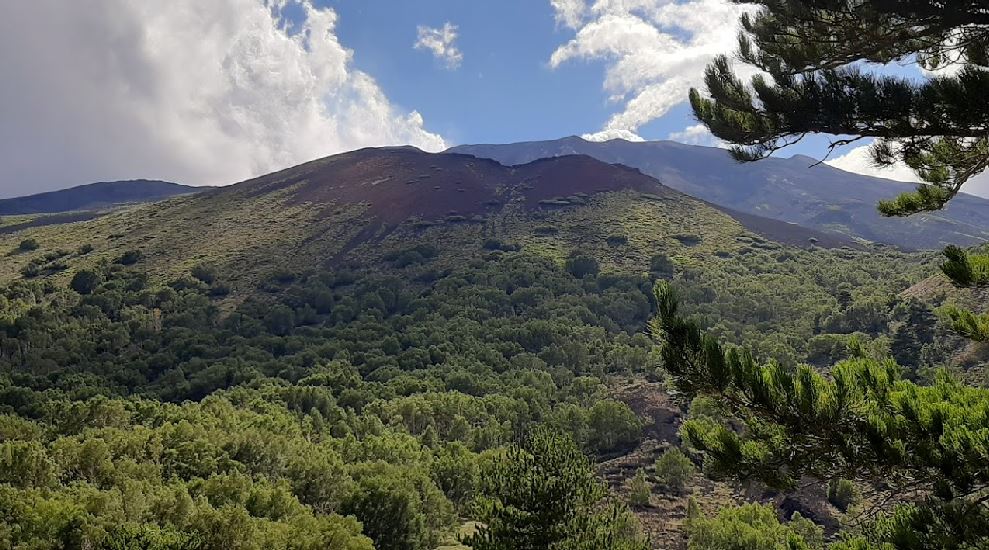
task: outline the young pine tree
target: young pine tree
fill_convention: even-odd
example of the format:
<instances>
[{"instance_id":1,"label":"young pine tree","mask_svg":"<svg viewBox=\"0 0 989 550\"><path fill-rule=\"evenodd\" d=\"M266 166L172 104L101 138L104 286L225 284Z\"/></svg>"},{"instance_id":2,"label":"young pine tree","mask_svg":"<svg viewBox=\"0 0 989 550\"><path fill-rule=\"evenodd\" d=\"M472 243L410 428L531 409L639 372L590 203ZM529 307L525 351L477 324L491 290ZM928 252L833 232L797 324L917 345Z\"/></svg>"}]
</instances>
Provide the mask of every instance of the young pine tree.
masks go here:
<instances>
[{"instance_id":1,"label":"young pine tree","mask_svg":"<svg viewBox=\"0 0 989 550\"><path fill-rule=\"evenodd\" d=\"M645 471L640 467L630 482L629 491L629 504L634 507L644 507L649 505L652 487L650 483L646 480Z\"/></svg>"},{"instance_id":2,"label":"young pine tree","mask_svg":"<svg viewBox=\"0 0 989 550\"><path fill-rule=\"evenodd\" d=\"M624 506L606 501L606 490L597 479L591 464L571 438L541 429L533 432L522 443L510 446L481 476L481 492L477 512L481 527L462 541L474 550L648 550L649 542L639 535L634 517Z\"/></svg>"},{"instance_id":3,"label":"young pine tree","mask_svg":"<svg viewBox=\"0 0 989 550\"><path fill-rule=\"evenodd\" d=\"M692 461L681 451L677 447L666 451L657 461L655 465L655 469L656 477L670 490L676 493L683 492L687 484L696 473L696 469Z\"/></svg>"}]
</instances>

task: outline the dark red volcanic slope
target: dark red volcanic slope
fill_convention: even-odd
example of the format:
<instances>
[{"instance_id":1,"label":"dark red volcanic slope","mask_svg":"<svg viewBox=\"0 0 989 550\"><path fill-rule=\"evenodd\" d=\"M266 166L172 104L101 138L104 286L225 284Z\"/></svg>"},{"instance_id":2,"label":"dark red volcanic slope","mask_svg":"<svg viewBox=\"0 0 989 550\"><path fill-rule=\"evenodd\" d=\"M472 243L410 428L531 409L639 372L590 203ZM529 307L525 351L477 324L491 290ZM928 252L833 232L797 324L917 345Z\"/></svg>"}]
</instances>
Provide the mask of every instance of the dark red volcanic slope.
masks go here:
<instances>
[{"instance_id":1,"label":"dark red volcanic slope","mask_svg":"<svg viewBox=\"0 0 989 550\"><path fill-rule=\"evenodd\" d=\"M379 227L393 228L410 219L437 220L451 215L470 216L483 215L513 201L534 209L552 205L553 199L610 191L633 190L661 197L683 195L636 169L617 164L610 164L582 155L552 157L517 166L504 166L492 160L456 153L430 154L411 147L368 148L324 158L218 190L218 193L245 193L250 196L285 190L293 203L307 203L331 209L343 204L364 204L372 226L360 238L375 234ZM819 246L832 247L854 245L853 241L841 236L826 234L755 216L726 212L752 231L776 241L809 247L809 238L814 237Z\"/></svg>"},{"instance_id":2,"label":"dark red volcanic slope","mask_svg":"<svg viewBox=\"0 0 989 550\"><path fill-rule=\"evenodd\" d=\"M396 225L411 218L438 219L453 213L461 215L483 214L512 200L521 199L527 206L536 207L540 201L576 194L633 189L660 195L677 193L635 169L603 163L586 156L570 156L539 160L522 166L506 167L494 161L461 154L430 154L408 147L398 148L364 149L325 158L246 182L238 186L259 194L291 188L292 202L320 204L360 203L368 205L368 214L386 225Z\"/></svg>"}]
</instances>

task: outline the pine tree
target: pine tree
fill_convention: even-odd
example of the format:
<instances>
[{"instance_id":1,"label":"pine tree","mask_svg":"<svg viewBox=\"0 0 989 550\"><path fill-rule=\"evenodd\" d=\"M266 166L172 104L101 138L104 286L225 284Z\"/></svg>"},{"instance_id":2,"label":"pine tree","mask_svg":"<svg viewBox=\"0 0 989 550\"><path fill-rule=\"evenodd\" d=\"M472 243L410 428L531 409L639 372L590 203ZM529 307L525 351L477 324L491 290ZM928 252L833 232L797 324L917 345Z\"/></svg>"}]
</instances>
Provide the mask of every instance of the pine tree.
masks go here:
<instances>
[{"instance_id":1,"label":"pine tree","mask_svg":"<svg viewBox=\"0 0 989 550\"><path fill-rule=\"evenodd\" d=\"M696 468L690 459L679 449L675 447L665 452L656 462L655 467L655 472L657 477L665 487L675 493L679 493L683 492L687 484L696 472Z\"/></svg>"},{"instance_id":2,"label":"pine tree","mask_svg":"<svg viewBox=\"0 0 989 550\"><path fill-rule=\"evenodd\" d=\"M907 503L877 523L871 542L893 548L989 548L989 511L984 504L989 486L989 389L966 386L942 371L931 386L923 386L901 378L901 368L889 359L857 357L840 362L826 376L806 365L791 369L774 362L760 363L743 347L725 347L693 321L681 317L675 289L667 282L658 282L654 291L659 313L650 325L655 337L662 342L661 356L677 390L686 397L716 396L726 414L745 427L740 431L716 419L703 417L687 420L680 431L690 446L705 455L705 472L715 478L757 479L776 488L791 489L803 478L858 480L874 487L888 487L893 497L913 494L920 499ZM870 548L864 540L843 548Z\"/></svg>"},{"instance_id":3,"label":"pine tree","mask_svg":"<svg viewBox=\"0 0 989 550\"><path fill-rule=\"evenodd\" d=\"M984 0L874 0L758 0L759 10L743 17L737 58L758 71L748 87L735 73L727 56L718 57L707 69L705 79L708 97L693 89L689 95L695 115L718 137L734 144L733 152L741 161L763 158L813 132L845 137L832 142L832 147L875 137L872 153L877 164L888 165L901 160L915 170L924 183L914 191L879 205L885 215L905 215L941 208L958 193L962 185L989 165L989 7ZM863 68L862 60L877 64L914 62L926 69L942 71L926 80L892 76Z\"/></svg>"},{"instance_id":4,"label":"pine tree","mask_svg":"<svg viewBox=\"0 0 989 550\"><path fill-rule=\"evenodd\" d=\"M510 446L483 475L478 517L482 524L476 532L462 541L475 550L648 550L650 544L638 534L634 518L624 506L606 503L606 490L597 479L591 464L571 438L544 430L536 430L520 444Z\"/></svg>"},{"instance_id":5,"label":"pine tree","mask_svg":"<svg viewBox=\"0 0 989 550\"><path fill-rule=\"evenodd\" d=\"M737 58L758 72L746 85L723 55L705 70L706 95L691 89L690 100L695 114L716 136L734 144L732 154L741 161L759 160L813 133L836 136L831 148L870 138L874 163L885 166L903 160L923 182L916 190L879 203L882 215L903 216L944 208L966 182L989 167L989 4L984 0L757 0L758 9L743 17ZM868 537L835 545L841 548L989 548L989 390L965 386L943 372L927 387L900 378L901 368L892 361L859 356L836 364L827 377L805 366L789 370L773 362L759 363L745 348L725 348L691 321L681 318L674 289L662 283L655 288L660 310L652 329L663 342L663 357L677 387L688 395L713 395L746 428L740 433L710 419L689 420L682 430L688 442L706 455L706 469L715 476L756 478L779 487L790 487L804 475L830 481L841 477L891 488L894 497L912 493L915 497L876 522ZM989 286L989 255L948 246L941 271L959 287ZM941 311L958 333L974 340L989 341L989 317L949 306ZM895 62L937 71L927 79L902 78L869 67Z\"/></svg>"},{"instance_id":6,"label":"pine tree","mask_svg":"<svg viewBox=\"0 0 989 550\"><path fill-rule=\"evenodd\" d=\"M629 505L636 507L644 507L649 505L652 487L647 480L643 469L639 468L629 484Z\"/></svg>"}]
</instances>

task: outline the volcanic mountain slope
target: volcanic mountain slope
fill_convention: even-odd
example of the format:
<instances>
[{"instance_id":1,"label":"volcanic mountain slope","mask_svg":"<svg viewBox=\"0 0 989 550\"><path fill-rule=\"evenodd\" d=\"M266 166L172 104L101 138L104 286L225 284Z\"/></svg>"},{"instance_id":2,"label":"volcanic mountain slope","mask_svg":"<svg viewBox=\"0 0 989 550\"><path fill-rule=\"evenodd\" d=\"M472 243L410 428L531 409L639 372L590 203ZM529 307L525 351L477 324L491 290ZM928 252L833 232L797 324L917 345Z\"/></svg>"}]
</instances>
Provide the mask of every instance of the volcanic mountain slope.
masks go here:
<instances>
[{"instance_id":1,"label":"volcanic mountain slope","mask_svg":"<svg viewBox=\"0 0 989 550\"><path fill-rule=\"evenodd\" d=\"M650 256L660 252L701 257L717 253L725 254L754 241L766 240L721 211L671 189L634 169L604 163L585 156L565 156L512 167L466 155L425 153L410 147L361 150L325 158L238 184L118 212L94 220L55 227L34 228L0 239L0 249L15 250L19 240L30 236L42 245L38 253L11 253L0 268L2 279L16 278L30 263L40 264L42 274L70 270L69 253L84 243L94 247L79 262L112 261L127 251L138 251L153 269L166 277L185 272L193 265L208 261L248 281L273 270L317 267L325 263L381 259L413 242L426 242L452 252L443 256L451 262L468 257L485 240L498 239L522 243L532 249L561 259L574 247L599 251L613 265L645 270ZM839 246L850 243L814 233L792 231L792 226L762 219L763 231L778 240L795 239L799 245Z\"/></svg>"},{"instance_id":2,"label":"volcanic mountain slope","mask_svg":"<svg viewBox=\"0 0 989 550\"><path fill-rule=\"evenodd\" d=\"M83 210L98 210L122 205L151 202L180 195L198 192L203 189L169 182L150 180L132 180L128 181L102 182L78 186L61 190L14 198L0 200L0 216L35 214L47 214Z\"/></svg>"},{"instance_id":3,"label":"volcanic mountain slope","mask_svg":"<svg viewBox=\"0 0 989 550\"><path fill-rule=\"evenodd\" d=\"M834 231L869 241L896 245L906 249L938 248L946 244L970 245L989 240L989 200L965 194L952 201L944 211L906 218L883 218L876 212L876 203L912 189L910 184L853 174L822 164L808 157L772 158L752 163L738 164L722 149L681 144L669 141L633 142L618 140L591 143L576 136L558 140L496 145L466 145L454 147L450 151L494 159L506 164L518 164L561 155L584 154L609 163L618 163L637 168L675 189L730 209L827 231Z\"/></svg>"}]
</instances>

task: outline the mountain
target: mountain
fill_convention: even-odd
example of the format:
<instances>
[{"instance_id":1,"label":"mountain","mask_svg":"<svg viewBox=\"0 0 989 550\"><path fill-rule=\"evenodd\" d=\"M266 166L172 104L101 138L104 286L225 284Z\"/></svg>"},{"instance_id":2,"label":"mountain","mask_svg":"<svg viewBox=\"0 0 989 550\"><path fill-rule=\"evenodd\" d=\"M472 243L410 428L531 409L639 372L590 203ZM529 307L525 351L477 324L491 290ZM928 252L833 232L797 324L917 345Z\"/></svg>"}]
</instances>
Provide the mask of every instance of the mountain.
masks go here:
<instances>
[{"instance_id":1,"label":"mountain","mask_svg":"<svg viewBox=\"0 0 989 550\"><path fill-rule=\"evenodd\" d=\"M421 239L444 243L452 258L477 248L466 241L488 238L523 239L561 259L567 246L609 251L609 242L631 241L624 254L606 253L618 264L646 269L650 255L665 251L672 255L682 250L694 257L733 251L756 237L803 247L858 246L853 241L749 214L736 219L706 203L673 190L637 170L577 155L550 158L512 167L462 154L429 154L413 148L362 149L325 158L234 185L212 189L143 208L129 209L83 223L34 230L38 240L54 249L80 245L74 240L83 238L96 249L90 258L102 256L109 260L129 249L141 250L147 260L174 274L189 267L190 262L206 257L247 280L275 268L306 268L358 258L380 258L388 249ZM14 276L25 266L12 259L0 267L0 275Z\"/></svg>"},{"instance_id":2,"label":"mountain","mask_svg":"<svg viewBox=\"0 0 989 550\"><path fill-rule=\"evenodd\" d=\"M632 142L621 140L590 142L576 136L562 139L499 145L465 145L454 147L449 151L493 159L506 164L521 164L537 159L563 155L584 154L609 163L618 163L636 168L677 190L730 209L879 243L892 244L905 249L932 249L949 244L972 245L989 239L989 200L966 194L959 195L944 211L905 218L884 218L875 211L877 202L914 188L909 184L850 173L817 162L809 157L773 158L751 163L737 163L722 149L682 144L670 141Z\"/></svg>"},{"instance_id":3,"label":"mountain","mask_svg":"<svg viewBox=\"0 0 989 550\"><path fill-rule=\"evenodd\" d=\"M0 216L36 214L48 214L75 211L94 211L127 204L151 202L180 195L199 192L203 189L169 182L143 179L137 180L93 183L61 190L14 198L0 200Z\"/></svg>"}]
</instances>

